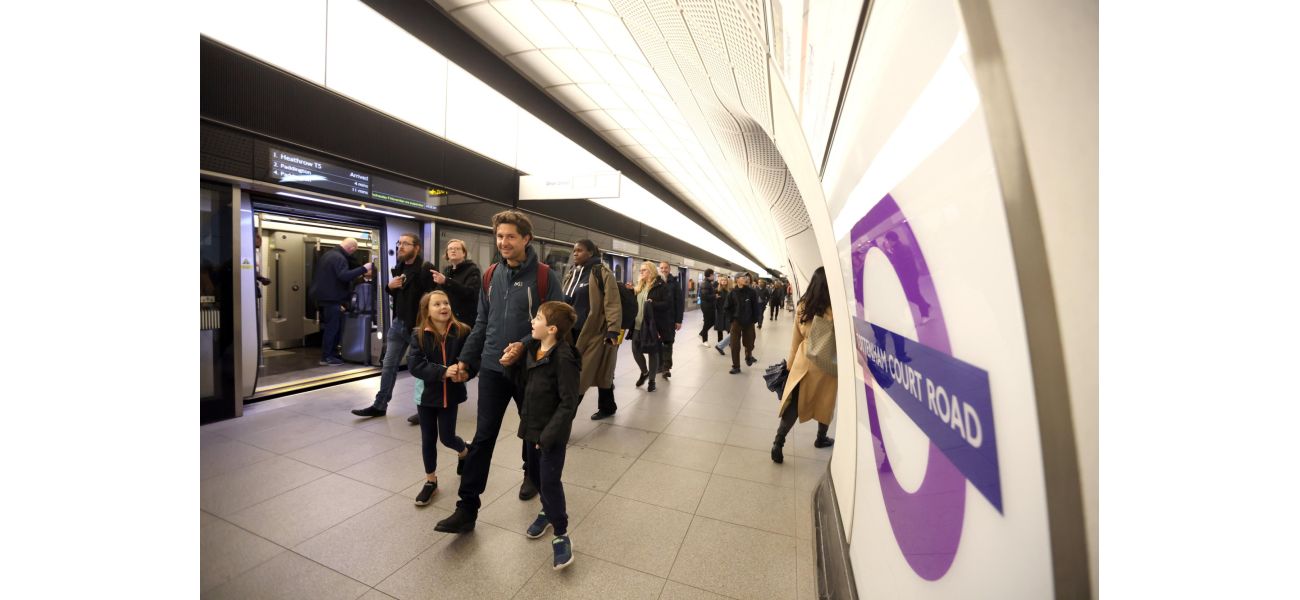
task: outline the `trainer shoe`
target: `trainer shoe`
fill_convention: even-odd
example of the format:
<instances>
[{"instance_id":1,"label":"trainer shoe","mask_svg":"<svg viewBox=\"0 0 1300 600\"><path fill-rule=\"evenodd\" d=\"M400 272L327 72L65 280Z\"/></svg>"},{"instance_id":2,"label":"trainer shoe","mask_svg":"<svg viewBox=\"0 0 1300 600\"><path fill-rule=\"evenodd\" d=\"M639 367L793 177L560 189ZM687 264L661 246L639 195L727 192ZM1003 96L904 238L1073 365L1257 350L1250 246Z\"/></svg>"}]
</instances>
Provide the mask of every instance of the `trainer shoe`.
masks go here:
<instances>
[{"instance_id":1,"label":"trainer shoe","mask_svg":"<svg viewBox=\"0 0 1300 600\"><path fill-rule=\"evenodd\" d=\"M433 496L437 489L437 482L426 481L415 500L415 505L420 506L424 506L429 504L432 496Z\"/></svg>"},{"instance_id":2,"label":"trainer shoe","mask_svg":"<svg viewBox=\"0 0 1300 600\"><path fill-rule=\"evenodd\" d=\"M758 361L757 360L757 359L751 356L745 359L745 361L747 366L751 366Z\"/></svg>"},{"instance_id":3,"label":"trainer shoe","mask_svg":"<svg viewBox=\"0 0 1300 600\"><path fill-rule=\"evenodd\" d=\"M738 374L742 372L738 366L734 366L730 369L729 374Z\"/></svg>"},{"instance_id":4,"label":"trainer shoe","mask_svg":"<svg viewBox=\"0 0 1300 600\"><path fill-rule=\"evenodd\" d=\"M372 406L361 409L354 409L350 412L356 416L365 417L381 417L386 415L386 411L379 410Z\"/></svg>"},{"instance_id":5,"label":"trainer shoe","mask_svg":"<svg viewBox=\"0 0 1300 600\"><path fill-rule=\"evenodd\" d=\"M440 521L435 525L435 530L440 532L461 534L470 532L474 529L477 517L476 513L471 513L458 507L452 515L447 518Z\"/></svg>"},{"instance_id":6,"label":"trainer shoe","mask_svg":"<svg viewBox=\"0 0 1300 600\"><path fill-rule=\"evenodd\" d=\"M591 415L591 420L602 420L613 416L615 413L609 413L598 411Z\"/></svg>"},{"instance_id":7,"label":"trainer shoe","mask_svg":"<svg viewBox=\"0 0 1300 600\"><path fill-rule=\"evenodd\" d=\"M334 366L346 365L346 362L340 358L334 357L330 357L324 361L329 365Z\"/></svg>"},{"instance_id":8,"label":"trainer shoe","mask_svg":"<svg viewBox=\"0 0 1300 600\"><path fill-rule=\"evenodd\" d=\"M553 570L561 570L572 564L575 558L572 549L570 538L566 535L555 537L552 543L554 555Z\"/></svg>"},{"instance_id":9,"label":"trainer shoe","mask_svg":"<svg viewBox=\"0 0 1300 600\"><path fill-rule=\"evenodd\" d=\"M548 528L553 527L544 511L540 511L533 523L526 529L526 536L532 539L536 539L542 537Z\"/></svg>"},{"instance_id":10,"label":"trainer shoe","mask_svg":"<svg viewBox=\"0 0 1300 600\"><path fill-rule=\"evenodd\" d=\"M408 416L407 422L413 425L420 425L420 418L418 413Z\"/></svg>"}]
</instances>

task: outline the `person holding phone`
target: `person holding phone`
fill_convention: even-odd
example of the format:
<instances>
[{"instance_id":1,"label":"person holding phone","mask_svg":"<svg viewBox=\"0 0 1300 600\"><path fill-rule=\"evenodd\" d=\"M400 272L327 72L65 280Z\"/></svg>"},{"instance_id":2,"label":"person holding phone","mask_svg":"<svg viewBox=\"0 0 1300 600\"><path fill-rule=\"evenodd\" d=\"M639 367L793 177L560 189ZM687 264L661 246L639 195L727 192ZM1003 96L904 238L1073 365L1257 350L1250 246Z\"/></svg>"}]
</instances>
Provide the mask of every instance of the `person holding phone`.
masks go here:
<instances>
[{"instance_id":1,"label":"person holding phone","mask_svg":"<svg viewBox=\"0 0 1300 600\"><path fill-rule=\"evenodd\" d=\"M393 316L385 340L380 387L371 406L350 411L356 416L368 417L384 416L391 397L399 366L410 345L410 335L416 321L420 299L427 293L434 290L435 284L431 273L435 266L421 259L421 245L419 237L413 233L403 233L399 237L396 249L396 262L386 289L393 302Z\"/></svg>"}]
</instances>

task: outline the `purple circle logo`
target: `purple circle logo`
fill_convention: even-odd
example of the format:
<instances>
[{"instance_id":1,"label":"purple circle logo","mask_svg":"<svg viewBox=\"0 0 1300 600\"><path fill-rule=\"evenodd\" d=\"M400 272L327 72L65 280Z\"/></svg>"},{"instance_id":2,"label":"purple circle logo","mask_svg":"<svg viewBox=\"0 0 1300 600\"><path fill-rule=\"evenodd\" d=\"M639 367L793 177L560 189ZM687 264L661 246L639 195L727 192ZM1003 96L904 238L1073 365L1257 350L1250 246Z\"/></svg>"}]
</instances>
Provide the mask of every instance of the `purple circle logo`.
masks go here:
<instances>
[{"instance_id":1,"label":"purple circle logo","mask_svg":"<svg viewBox=\"0 0 1300 600\"><path fill-rule=\"evenodd\" d=\"M894 472L882 436L873 384L875 380L865 356L859 351L858 360L864 374L866 403L882 495L893 533L905 559L917 575L931 581L941 579L952 565L960 542L966 499L966 478L932 441L929 446L928 461L923 481L916 491L910 493L903 489ZM920 343L947 354L952 354L942 310L924 257L909 224L891 195L887 195L854 225L850 234L856 313L859 319L866 321L863 293L863 284L866 255L871 248L878 248L885 254L898 277L907 298ZM857 336L872 336L872 331L856 331Z\"/></svg>"}]
</instances>

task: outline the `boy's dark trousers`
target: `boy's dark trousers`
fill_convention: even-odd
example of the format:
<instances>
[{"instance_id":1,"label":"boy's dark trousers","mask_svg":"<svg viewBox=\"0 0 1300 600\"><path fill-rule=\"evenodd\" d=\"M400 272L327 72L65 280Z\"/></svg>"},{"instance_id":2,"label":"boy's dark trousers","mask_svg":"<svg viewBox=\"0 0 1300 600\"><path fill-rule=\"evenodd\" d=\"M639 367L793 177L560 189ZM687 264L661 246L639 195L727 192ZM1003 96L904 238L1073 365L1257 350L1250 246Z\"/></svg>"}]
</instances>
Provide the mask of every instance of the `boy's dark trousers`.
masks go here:
<instances>
[{"instance_id":1,"label":"boy's dark trousers","mask_svg":"<svg viewBox=\"0 0 1300 600\"><path fill-rule=\"evenodd\" d=\"M517 410L523 399L523 392L512 380L502 373L485 369L478 374L479 382L478 414L476 431L466 459L459 489L459 501L456 506L476 515L481 505L481 495L485 489L493 452L506 410L511 400L515 400ZM526 464L527 447L522 453Z\"/></svg>"},{"instance_id":2,"label":"boy's dark trousers","mask_svg":"<svg viewBox=\"0 0 1300 600\"><path fill-rule=\"evenodd\" d=\"M568 518L564 493L561 479L566 453L566 444L559 444L545 451L535 448L533 442L524 441L523 445L528 466L526 476L530 477L539 491L543 510L554 528L554 535L561 536L567 533Z\"/></svg>"}]
</instances>

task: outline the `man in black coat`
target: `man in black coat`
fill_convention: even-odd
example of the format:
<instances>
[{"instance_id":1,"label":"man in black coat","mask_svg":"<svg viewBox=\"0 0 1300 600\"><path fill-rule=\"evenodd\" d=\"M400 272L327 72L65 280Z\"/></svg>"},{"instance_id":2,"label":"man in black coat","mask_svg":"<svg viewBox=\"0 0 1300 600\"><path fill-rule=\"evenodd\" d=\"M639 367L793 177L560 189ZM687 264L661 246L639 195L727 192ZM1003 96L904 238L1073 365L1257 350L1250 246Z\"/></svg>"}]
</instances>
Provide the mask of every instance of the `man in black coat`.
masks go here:
<instances>
[{"instance_id":1,"label":"man in black coat","mask_svg":"<svg viewBox=\"0 0 1300 600\"><path fill-rule=\"evenodd\" d=\"M736 276L736 286L728 296L724 312L731 324L731 350L733 367L729 372L733 374L740 373L739 361L740 347L743 343L746 365L751 366L757 360L752 356L755 332L755 323L760 322L763 315L763 308L754 289L748 285L752 277L747 273L742 273Z\"/></svg>"},{"instance_id":2,"label":"man in black coat","mask_svg":"<svg viewBox=\"0 0 1300 600\"><path fill-rule=\"evenodd\" d=\"M714 280L714 271L710 268L705 271L704 278L700 286L698 296L700 300L700 305L704 321L704 325L699 333L702 340L702 346L707 347L711 345L708 341L708 332L714 328L716 319L716 307L717 289Z\"/></svg>"},{"instance_id":3,"label":"man in black coat","mask_svg":"<svg viewBox=\"0 0 1300 600\"><path fill-rule=\"evenodd\" d=\"M404 233L399 236L396 252L396 264L391 271L392 275L385 289L392 300L393 314L385 339L385 348L382 364L380 388L371 406L351 410L352 414L362 417L384 416L391 397L400 363L410 347L411 333L416 323L420 299L435 288L432 275L433 265L422 260L421 241L415 233Z\"/></svg>"},{"instance_id":4,"label":"man in black coat","mask_svg":"<svg viewBox=\"0 0 1300 600\"><path fill-rule=\"evenodd\" d=\"M670 377L673 363L672 356L673 346L675 339L675 332L680 330L682 325L685 307L685 296L684 291L678 279L672 274L670 264L662 260L659 264L659 273L667 285L671 302L670 309L674 325L669 335L662 340L662 350L660 354L660 369L665 379Z\"/></svg>"},{"instance_id":5,"label":"man in black coat","mask_svg":"<svg viewBox=\"0 0 1300 600\"><path fill-rule=\"evenodd\" d=\"M353 280L372 269L371 263L366 263L358 267L349 269L349 258L356 250L358 243L354 238L349 237L344 239L338 246L323 253L318 260L312 283L309 289L309 295L316 303L319 311L322 331L322 351L320 365L343 365L344 361L337 350L342 337L342 321L346 302L350 296L350 285Z\"/></svg>"}]
</instances>

